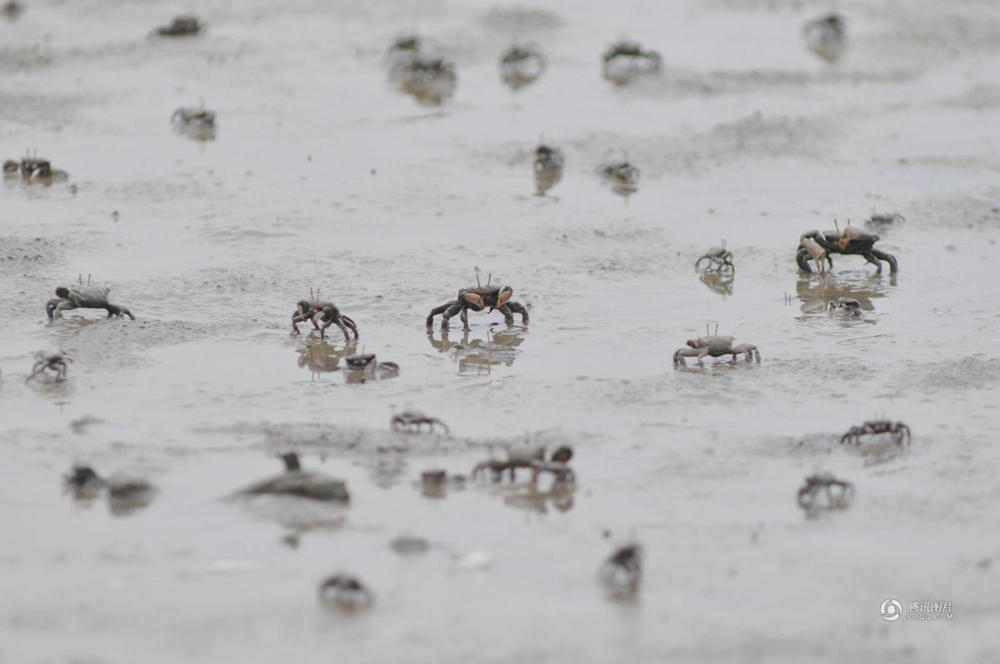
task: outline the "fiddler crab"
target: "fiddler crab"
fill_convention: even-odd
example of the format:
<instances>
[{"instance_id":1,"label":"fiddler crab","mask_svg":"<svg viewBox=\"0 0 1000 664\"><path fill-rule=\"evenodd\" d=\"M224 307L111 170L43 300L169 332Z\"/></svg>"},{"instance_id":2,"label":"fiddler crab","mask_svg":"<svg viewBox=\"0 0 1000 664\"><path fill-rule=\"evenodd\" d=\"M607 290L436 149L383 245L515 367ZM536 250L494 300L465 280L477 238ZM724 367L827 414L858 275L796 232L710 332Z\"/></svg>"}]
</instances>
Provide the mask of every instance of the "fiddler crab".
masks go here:
<instances>
[{"instance_id":1,"label":"fiddler crab","mask_svg":"<svg viewBox=\"0 0 1000 664\"><path fill-rule=\"evenodd\" d=\"M827 265L832 269L833 264L831 254L853 254L860 255L877 267L876 273L880 274L882 270L881 260L887 262L890 267L890 274L896 274L898 266L894 255L872 248L880 238L879 234L865 232L849 224L841 231L835 221L836 229L831 231L810 231L801 236L796 255L796 261L802 271L808 273L812 272L808 262L813 259L820 274L824 274Z\"/></svg>"},{"instance_id":2,"label":"fiddler crab","mask_svg":"<svg viewBox=\"0 0 1000 664\"><path fill-rule=\"evenodd\" d=\"M90 275L85 286L82 281L82 274L79 278L79 285L75 287L66 287L60 286L55 289L56 298L49 300L46 305L46 312L49 319L62 318L62 311L82 308L105 309L108 313L108 318L116 317L121 318L126 316L132 320L136 319L128 308L122 305L113 304L108 302L109 287L91 286Z\"/></svg>"},{"instance_id":3,"label":"fiddler crab","mask_svg":"<svg viewBox=\"0 0 1000 664\"><path fill-rule=\"evenodd\" d=\"M520 303L509 300L514 290L509 286L490 286L491 274L486 287L482 286L477 273L477 287L464 288L459 290L457 298L431 310L426 320L426 328L432 328L434 315L442 314L441 325L442 329L446 329L450 318L458 314L465 330L470 330L467 310L480 311L488 307L491 313L495 308L504 315L506 323L511 326L514 322L514 313L521 314L521 325L528 325L529 315L526 309Z\"/></svg>"},{"instance_id":4,"label":"fiddler crab","mask_svg":"<svg viewBox=\"0 0 1000 664\"><path fill-rule=\"evenodd\" d=\"M358 383L364 383L371 379L380 379L398 376L400 369L398 364L390 361L378 362L374 353L359 353L345 357L346 368L349 370L346 376L347 382Z\"/></svg>"},{"instance_id":5,"label":"fiddler crab","mask_svg":"<svg viewBox=\"0 0 1000 664\"><path fill-rule=\"evenodd\" d=\"M412 42L408 39L404 40L402 46L398 40L390 51L391 64L390 77L404 91L410 94L421 104L434 106L439 105L451 97L455 89L457 78L454 64L439 57L433 57L421 54L419 40L413 38Z\"/></svg>"},{"instance_id":6,"label":"fiddler crab","mask_svg":"<svg viewBox=\"0 0 1000 664\"><path fill-rule=\"evenodd\" d=\"M419 411L408 410L394 415L391 419L391 426L394 431L402 431L419 433L424 425L428 425L430 431L433 432L436 425L440 425L444 429L446 433L450 434L450 429L444 422L439 419L434 417L430 417Z\"/></svg>"},{"instance_id":7,"label":"fiddler crab","mask_svg":"<svg viewBox=\"0 0 1000 664\"><path fill-rule=\"evenodd\" d=\"M374 595L355 577L347 574L337 573L326 578L320 585L318 589L318 597L321 602L328 607L343 611L354 611L370 607L374 601Z\"/></svg>"},{"instance_id":8,"label":"fiddler crab","mask_svg":"<svg viewBox=\"0 0 1000 664\"><path fill-rule=\"evenodd\" d=\"M850 482L838 479L829 473L817 473L806 478L805 483L797 492L797 503L809 515L814 514L821 510L845 509L849 506L854 496L855 490L854 485Z\"/></svg>"},{"instance_id":9,"label":"fiddler crab","mask_svg":"<svg viewBox=\"0 0 1000 664\"><path fill-rule=\"evenodd\" d=\"M310 300L300 300L292 317L293 337L300 334L297 325L302 322L311 321L316 329L320 330L320 337L325 339L325 330L332 325L336 325L343 333L345 337L345 342L350 342L351 338L348 329L353 332L355 341L359 338L356 324L352 319L340 313L339 309L331 302L320 301L320 292L310 289Z\"/></svg>"},{"instance_id":10,"label":"fiddler crab","mask_svg":"<svg viewBox=\"0 0 1000 664\"><path fill-rule=\"evenodd\" d=\"M608 594L613 599L630 599L635 597L639 590L642 574L642 550L639 544L632 543L621 546L608 557L600 567L598 575Z\"/></svg>"},{"instance_id":11,"label":"fiddler crab","mask_svg":"<svg viewBox=\"0 0 1000 664\"><path fill-rule=\"evenodd\" d=\"M541 196L558 183L562 176L565 162L563 153L557 148L542 144L536 148L533 166L537 194Z\"/></svg>"},{"instance_id":12,"label":"fiddler crab","mask_svg":"<svg viewBox=\"0 0 1000 664\"><path fill-rule=\"evenodd\" d=\"M625 197L637 191L640 174L639 169L626 160L601 164L595 170L606 183L610 185L614 192Z\"/></svg>"},{"instance_id":13,"label":"fiddler crab","mask_svg":"<svg viewBox=\"0 0 1000 664\"><path fill-rule=\"evenodd\" d=\"M846 22L843 17L834 12L806 22L802 29L802 34L808 48L823 59L829 62L833 62L840 58L846 45Z\"/></svg>"},{"instance_id":14,"label":"fiddler crab","mask_svg":"<svg viewBox=\"0 0 1000 664\"><path fill-rule=\"evenodd\" d=\"M687 364L683 358L690 357L696 357L700 366L705 356L716 357L727 355L732 356L732 362L736 362L737 356L744 355L747 364L753 359L759 364L761 360L757 346L750 344L733 345L734 337L730 336L717 336L718 324L716 326L714 335L709 334L708 324L706 324L706 336L687 340L687 347L678 349L673 356L674 368Z\"/></svg>"},{"instance_id":15,"label":"fiddler crab","mask_svg":"<svg viewBox=\"0 0 1000 664\"><path fill-rule=\"evenodd\" d=\"M700 270L700 266L704 260L708 262L703 272L726 272L733 273L735 269L732 252L728 251L723 240L720 247L715 247L711 248L696 261L695 266L696 271Z\"/></svg>"},{"instance_id":16,"label":"fiddler crab","mask_svg":"<svg viewBox=\"0 0 1000 664\"><path fill-rule=\"evenodd\" d=\"M68 366L73 360L67 353L61 351L56 353L47 353L43 351L39 351L35 353L36 360L33 365L31 372L25 379L25 384L36 378L47 378L57 382L65 380Z\"/></svg>"},{"instance_id":17,"label":"fiddler crab","mask_svg":"<svg viewBox=\"0 0 1000 664\"><path fill-rule=\"evenodd\" d=\"M619 85L624 85L640 77L647 76L659 73L662 67L662 57L658 52L651 50L644 50L637 42L621 41L609 47L602 55L602 76L607 80Z\"/></svg>"},{"instance_id":18,"label":"fiddler crab","mask_svg":"<svg viewBox=\"0 0 1000 664\"><path fill-rule=\"evenodd\" d=\"M514 91L535 81L544 71L546 64L546 60L539 45L534 43L514 45L502 54L500 61L500 69L502 80Z\"/></svg>"},{"instance_id":19,"label":"fiddler crab","mask_svg":"<svg viewBox=\"0 0 1000 664\"><path fill-rule=\"evenodd\" d=\"M202 26L198 18L193 15L181 15L174 18L171 23L166 25L157 27L154 32L158 35L171 37L196 35L202 30Z\"/></svg>"},{"instance_id":20,"label":"fiddler crab","mask_svg":"<svg viewBox=\"0 0 1000 664\"><path fill-rule=\"evenodd\" d=\"M532 483L536 482L540 473L545 472L552 474L555 483L575 482L575 475L568 463L574 454L569 446L559 446L547 460L544 447L531 448L520 450L509 450L507 460L491 459L477 464L473 469L471 474L474 479L485 473L489 473L496 480L501 479L504 472L509 472L511 482L516 478L516 469L523 468L531 469L532 474Z\"/></svg>"},{"instance_id":21,"label":"fiddler crab","mask_svg":"<svg viewBox=\"0 0 1000 664\"><path fill-rule=\"evenodd\" d=\"M285 472L253 484L237 492L236 496L280 495L301 497L325 502L345 504L349 503L349 494L345 482L320 473L302 470L298 455L292 452L282 454L281 458L285 465Z\"/></svg>"},{"instance_id":22,"label":"fiddler crab","mask_svg":"<svg viewBox=\"0 0 1000 664\"><path fill-rule=\"evenodd\" d=\"M177 131L198 140L211 140L215 138L216 127L215 123L216 113L203 107L178 107L171 116L171 122Z\"/></svg>"},{"instance_id":23,"label":"fiddler crab","mask_svg":"<svg viewBox=\"0 0 1000 664\"><path fill-rule=\"evenodd\" d=\"M3 164L3 173L5 178L14 177L19 177L25 182L40 182L44 184L50 184L56 181L62 181L68 179L68 175L64 170L53 169L49 160L37 157L37 154L30 154L18 160L6 160Z\"/></svg>"},{"instance_id":24,"label":"fiddler crab","mask_svg":"<svg viewBox=\"0 0 1000 664\"><path fill-rule=\"evenodd\" d=\"M827 309L831 312L838 312L848 316L861 316L861 305L860 301L854 298L842 297L827 303Z\"/></svg>"},{"instance_id":25,"label":"fiddler crab","mask_svg":"<svg viewBox=\"0 0 1000 664\"><path fill-rule=\"evenodd\" d=\"M906 221L905 217L898 213L880 213L872 211L873 212L869 219L865 221L866 225L874 227L884 227L892 224Z\"/></svg>"},{"instance_id":26,"label":"fiddler crab","mask_svg":"<svg viewBox=\"0 0 1000 664\"><path fill-rule=\"evenodd\" d=\"M909 427L901 421L876 420L864 422L861 426L852 426L841 438L841 444L848 443L860 444L862 436L871 435L889 434L892 441L901 446L911 443L911 432Z\"/></svg>"}]
</instances>

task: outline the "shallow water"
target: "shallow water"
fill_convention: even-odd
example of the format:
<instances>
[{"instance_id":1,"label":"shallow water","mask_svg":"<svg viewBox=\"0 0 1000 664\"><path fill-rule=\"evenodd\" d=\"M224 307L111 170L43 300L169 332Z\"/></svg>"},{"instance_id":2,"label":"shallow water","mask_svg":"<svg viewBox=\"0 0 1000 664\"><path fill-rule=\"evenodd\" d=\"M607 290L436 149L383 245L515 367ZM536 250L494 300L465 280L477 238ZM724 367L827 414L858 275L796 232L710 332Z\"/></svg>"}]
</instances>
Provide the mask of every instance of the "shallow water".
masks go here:
<instances>
[{"instance_id":1,"label":"shallow water","mask_svg":"<svg viewBox=\"0 0 1000 664\"><path fill-rule=\"evenodd\" d=\"M0 131L7 160L29 147L71 175L68 184L0 186L0 311L0 526L3 530L0 662L151 661L328 661L331 653L353 660L732 661L993 661L998 564L997 313L990 294L1000 202L998 141L1000 14L987 2L840 3L851 40L843 60L831 66L804 49L798 29L827 5L783 2L636 3L627 10L559 2L534 10L490 3L207 3L198 10L209 29L192 40L157 40L146 35L178 10L157 0L136 5L102 2L31 4L16 22L2 21ZM436 500L420 495L420 472L435 468L467 474L477 462L523 443L574 446L578 486L570 508L530 489L473 482ZM906 216L883 229L878 247L899 257L899 275L878 274L857 256L836 256L832 275L799 275L793 253L800 233L866 219L874 209ZM267 500L246 506L223 498L280 468L275 453L300 450L306 467L346 479L353 499L346 510ZM438 108L423 107L388 82L383 52L396 36L414 30L457 66L454 98ZM426 313L475 281L477 268L530 309L531 325L506 329L499 314L472 313L470 334L424 330ZM149 507L117 518L104 497L88 504L61 494L61 475L77 462L149 478L160 490ZM105 320L93 311L47 326L44 302L82 275L109 286L140 320ZM762 365L715 363L674 370L670 356L709 322L761 350ZM290 314L313 287L358 323L362 339L348 352L335 326L326 341L290 336ZM662 52L664 76L620 88L600 79L599 53L622 37ZM644 546L645 577L636 603L609 602L596 582L597 568L617 545L634 539ZM794 499L804 477L821 469L853 482L858 492L851 509L806 520ZM321 580L338 569L358 575L376 595L372 611L348 617L322 610L314 595ZM542 43L549 65L538 81L514 93L501 82L496 58L512 42ZM914 444L900 451L838 445L845 430L875 417L907 422ZM882 621L878 606L887 599L953 602L952 621ZM722 294L701 281L693 262L722 239L735 256L736 275ZM200 143L172 131L170 114L201 102L217 112L217 139ZM565 175L544 197L536 196L531 164L539 138L564 150ZM399 377L350 383L342 356L361 350L401 365ZM23 382L40 349L63 349L73 357L66 383ZM393 434L389 417L411 407L445 420L454 436ZM597 164L626 158L642 171L638 191L624 199L600 182ZM402 557L388 546L400 533L423 537L432 545L424 555ZM829 314L824 304L841 296L862 302L860 319Z\"/></svg>"}]
</instances>

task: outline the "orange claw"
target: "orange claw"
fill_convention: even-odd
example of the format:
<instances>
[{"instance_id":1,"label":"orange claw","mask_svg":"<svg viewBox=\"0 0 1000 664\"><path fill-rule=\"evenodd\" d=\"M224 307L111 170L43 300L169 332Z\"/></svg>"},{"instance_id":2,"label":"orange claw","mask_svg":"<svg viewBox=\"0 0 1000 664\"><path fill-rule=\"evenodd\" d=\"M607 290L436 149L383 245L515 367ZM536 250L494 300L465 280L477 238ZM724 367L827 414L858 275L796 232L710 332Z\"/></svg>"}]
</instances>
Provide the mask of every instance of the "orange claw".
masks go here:
<instances>
[{"instance_id":1,"label":"orange claw","mask_svg":"<svg viewBox=\"0 0 1000 664\"><path fill-rule=\"evenodd\" d=\"M479 310L483 309L485 305L483 299L480 295L473 293L467 293L463 296L466 301L474 306Z\"/></svg>"},{"instance_id":2,"label":"orange claw","mask_svg":"<svg viewBox=\"0 0 1000 664\"><path fill-rule=\"evenodd\" d=\"M512 295L512 290L505 289L500 291L497 302L494 308L498 308L508 301Z\"/></svg>"}]
</instances>

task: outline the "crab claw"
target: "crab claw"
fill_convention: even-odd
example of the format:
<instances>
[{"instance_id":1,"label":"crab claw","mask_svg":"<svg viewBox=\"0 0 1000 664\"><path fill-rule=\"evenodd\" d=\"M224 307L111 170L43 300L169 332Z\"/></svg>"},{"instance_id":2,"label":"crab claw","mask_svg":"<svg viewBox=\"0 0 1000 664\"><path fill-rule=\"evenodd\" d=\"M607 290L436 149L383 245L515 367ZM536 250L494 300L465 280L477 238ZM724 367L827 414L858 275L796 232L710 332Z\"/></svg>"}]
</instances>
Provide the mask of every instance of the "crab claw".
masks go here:
<instances>
[{"instance_id":1,"label":"crab claw","mask_svg":"<svg viewBox=\"0 0 1000 664\"><path fill-rule=\"evenodd\" d=\"M513 291L511 287L507 286L502 288L497 297L497 302L494 308L498 308L500 307L511 298Z\"/></svg>"},{"instance_id":2,"label":"crab claw","mask_svg":"<svg viewBox=\"0 0 1000 664\"><path fill-rule=\"evenodd\" d=\"M477 310L481 310L485 307L485 303L481 295L474 293L466 293L463 298L469 303L473 305Z\"/></svg>"}]
</instances>

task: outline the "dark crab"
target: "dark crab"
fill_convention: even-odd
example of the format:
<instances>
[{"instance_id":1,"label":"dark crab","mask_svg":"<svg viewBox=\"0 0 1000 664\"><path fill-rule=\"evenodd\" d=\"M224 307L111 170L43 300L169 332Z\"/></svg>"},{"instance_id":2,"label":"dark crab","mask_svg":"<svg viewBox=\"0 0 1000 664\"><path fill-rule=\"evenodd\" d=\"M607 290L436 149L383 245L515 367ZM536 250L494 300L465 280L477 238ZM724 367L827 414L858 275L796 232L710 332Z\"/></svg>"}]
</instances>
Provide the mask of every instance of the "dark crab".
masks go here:
<instances>
[{"instance_id":1,"label":"dark crab","mask_svg":"<svg viewBox=\"0 0 1000 664\"><path fill-rule=\"evenodd\" d=\"M48 301L46 305L46 312L49 319L62 318L63 311L81 308L105 309L108 313L108 318L116 317L120 318L126 316L132 320L136 320L134 316L126 306L114 304L108 302L109 287L91 286L89 275L87 285L83 284L81 274L78 287L58 287L54 290L57 297Z\"/></svg>"},{"instance_id":2,"label":"dark crab","mask_svg":"<svg viewBox=\"0 0 1000 664\"><path fill-rule=\"evenodd\" d=\"M26 377L25 382L27 383L34 379L41 377L47 377L57 382L65 380L68 367L68 363L73 361L69 355L63 352L53 353L47 353L43 351L35 352L36 360L32 367L31 373Z\"/></svg>"},{"instance_id":3,"label":"dark crab","mask_svg":"<svg viewBox=\"0 0 1000 664\"><path fill-rule=\"evenodd\" d=\"M171 116L171 122L177 131L197 140L211 140L215 138L216 125L215 125L216 113L203 107L180 107L175 110Z\"/></svg>"},{"instance_id":4,"label":"dark crab","mask_svg":"<svg viewBox=\"0 0 1000 664\"><path fill-rule=\"evenodd\" d=\"M845 297L841 297L836 300L827 303L827 309L831 312L838 312L848 316L861 316L861 302L855 298Z\"/></svg>"},{"instance_id":5,"label":"dark crab","mask_svg":"<svg viewBox=\"0 0 1000 664\"><path fill-rule=\"evenodd\" d=\"M504 472L509 472L511 481L515 480L517 468L526 468L532 470L532 483L536 482L539 474L543 472L552 473L555 483L571 482L575 481L575 474L567 464L574 454L569 446L559 446L547 460L544 447L531 448L520 450L509 450L507 460L491 459L480 463L475 466L471 474L474 479L483 473L487 472L497 480L501 479Z\"/></svg>"},{"instance_id":6,"label":"dark crab","mask_svg":"<svg viewBox=\"0 0 1000 664\"><path fill-rule=\"evenodd\" d=\"M902 446L911 442L911 432L909 427L904 423L900 421L893 422L888 420L865 421L862 425L852 427L841 437L840 444L849 443L860 444L862 436L871 435L889 434L891 438L897 445Z\"/></svg>"},{"instance_id":7,"label":"dark crab","mask_svg":"<svg viewBox=\"0 0 1000 664\"><path fill-rule=\"evenodd\" d=\"M744 355L747 364L753 359L759 364L761 360L758 348L751 344L732 344L735 338L731 336L717 336L718 326L716 325L716 335L708 335L708 325L706 325L706 336L687 340L687 347L678 349L673 356L673 361L675 368L686 364L683 358L690 357L695 357L701 366L704 356L717 357L728 355L732 356L732 362L736 362L738 355Z\"/></svg>"},{"instance_id":8,"label":"dark crab","mask_svg":"<svg viewBox=\"0 0 1000 664\"><path fill-rule=\"evenodd\" d=\"M331 302L321 301L319 291L310 290L310 300L300 300L292 317L293 336L300 334L297 325L302 322L311 321L316 329L320 331L321 338L325 338L325 330L332 325L336 325L343 333L345 337L345 342L350 342L351 338L348 329L354 333L354 339L358 340L359 336L356 324L352 319L340 313L339 309Z\"/></svg>"},{"instance_id":9,"label":"dark crab","mask_svg":"<svg viewBox=\"0 0 1000 664\"><path fill-rule=\"evenodd\" d=\"M337 573L326 578L320 585L318 589L318 599L325 605L343 611L353 611L370 607L374 601L372 593L355 577L347 574Z\"/></svg>"},{"instance_id":10,"label":"dark crab","mask_svg":"<svg viewBox=\"0 0 1000 664\"><path fill-rule=\"evenodd\" d=\"M480 311L488 307L491 313L495 308L504 315L506 323L511 326L514 322L514 313L521 314L521 325L528 325L529 315L526 309L520 303L509 300L514 290L509 286L490 286L491 274L486 287L482 286L477 275L477 287L466 288L459 290L457 298L431 310L426 320L427 329L433 327L433 317L441 313L441 328L446 330L450 318L458 314L465 330L470 330L467 310Z\"/></svg>"},{"instance_id":11,"label":"dark crab","mask_svg":"<svg viewBox=\"0 0 1000 664\"><path fill-rule=\"evenodd\" d=\"M444 422L439 419L434 417L430 417L419 411L404 411L395 415L391 419L391 426L394 431L420 432L423 425L427 425L432 433L436 425L440 425L444 429L446 433L450 434L450 429Z\"/></svg>"},{"instance_id":12,"label":"dark crab","mask_svg":"<svg viewBox=\"0 0 1000 664\"><path fill-rule=\"evenodd\" d=\"M626 197L638 190L638 183L640 175L639 169L626 160L605 163L598 166L596 171L606 183L610 185L613 191L618 194Z\"/></svg>"},{"instance_id":13,"label":"dark crab","mask_svg":"<svg viewBox=\"0 0 1000 664\"><path fill-rule=\"evenodd\" d=\"M802 29L802 34L808 48L823 59L829 62L834 62L840 58L846 46L846 23L843 17L834 12L806 22Z\"/></svg>"},{"instance_id":14,"label":"dark crab","mask_svg":"<svg viewBox=\"0 0 1000 664\"><path fill-rule=\"evenodd\" d=\"M500 60L500 69L502 80L513 90L517 90L537 80L545 70L546 60L539 45L534 43L514 45L504 52Z\"/></svg>"},{"instance_id":15,"label":"dark crab","mask_svg":"<svg viewBox=\"0 0 1000 664\"><path fill-rule=\"evenodd\" d=\"M735 269L732 252L728 251L725 246L725 240L723 240L720 247L713 247L706 252L696 261L695 266L696 271L699 270L703 261L707 261L707 265L703 271L707 273L712 272L726 272L733 273Z\"/></svg>"},{"instance_id":16,"label":"dark crab","mask_svg":"<svg viewBox=\"0 0 1000 664\"><path fill-rule=\"evenodd\" d=\"M346 377L349 383L363 383L373 378L378 379L394 377L398 375L400 368L398 364L390 361L378 362L374 353L360 353L345 357L345 364L349 371Z\"/></svg>"},{"instance_id":17,"label":"dark crab","mask_svg":"<svg viewBox=\"0 0 1000 664\"><path fill-rule=\"evenodd\" d=\"M563 173L565 160L562 152L557 148L541 144L536 149L533 167L537 195L543 195L560 181Z\"/></svg>"},{"instance_id":18,"label":"dark crab","mask_svg":"<svg viewBox=\"0 0 1000 664\"><path fill-rule=\"evenodd\" d=\"M172 37L197 35L203 28L198 18L193 15L181 15L174 18L171 23L166 25L157 27L154 32L158 35Z\"/></svg>"},{"instance_id":19,"label":"dark crab","mask_svg":"<svg viewBox=\"0 0 1000 664\"><path fill-rule=\"evenodd\" d=\"M68 179L68 175L64 170L53 169L49 160L39 157L35 154L29 154L19 160L6 160L3 164L3 172L5 177L19 177L25 182L29 183L40 182L44 184L51 184L56 181L63 181Z\"/></svg>"},{"instance_id":20,"label":"dark crab","mask_svg":"<svg viewBox=\"0 0 1000 664\"><path fill-rule=\"evenodd\" d=\"M850 505L855 493L854 485L850 482L838 479L829 473L817 473L806 478L805 483L797 492L797 501L800 507L809 514L814 514L821 510L845 509Z\"/></svg>"},{"instance_id":21,"label":"dark crab","mask_svg":"<svg viewBox=\"0 0 1000 664\"><path fill-rule=\"evenodd\" d=\"M637 42L621 41L609 47L602 55L602 77L618 85L624 85L640 77L659 73L662 68L662 57L658 52L651 50L644 50Z\"/></svg>"},{"instance_id":22,"label":"dark crab","mask_svg":"<svg viewBox=\"0 0 1000 664\"><path fill-rule=\"evenodd\" d=\"M838 228L831 231L810 231L801 236L796 255L796 261L802 271L809 273L813 272L808 263L810 259L816 263L817 269L822 275L824 271L824 263L832 268L832 254L853 254L860 255L876 266L878 275L882 270L881 260L887 262L890 267L890 274L895 274L898 268L897 261L894 255L872 248L880 238L879 234L865 232L849 224L842 231Z\"/></svg>"},{"instance_id":23,"label":"dark crab","mask_svg":"<svg viewBox=\"0 0 1000 664\"><path fill-rule=\"evenodd\" d=\"M600 567L598 576L610 598L622 600L634 598L639 589L642 575L642 550L640 545L632 543L621 546L608 557Z\"/></svg>"}]
</instances>

